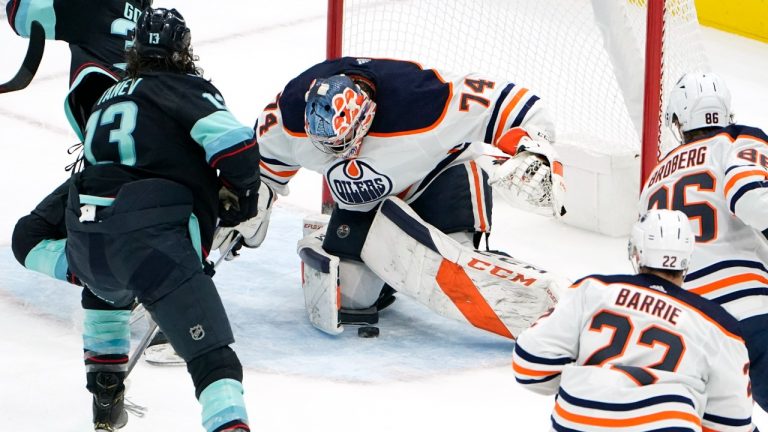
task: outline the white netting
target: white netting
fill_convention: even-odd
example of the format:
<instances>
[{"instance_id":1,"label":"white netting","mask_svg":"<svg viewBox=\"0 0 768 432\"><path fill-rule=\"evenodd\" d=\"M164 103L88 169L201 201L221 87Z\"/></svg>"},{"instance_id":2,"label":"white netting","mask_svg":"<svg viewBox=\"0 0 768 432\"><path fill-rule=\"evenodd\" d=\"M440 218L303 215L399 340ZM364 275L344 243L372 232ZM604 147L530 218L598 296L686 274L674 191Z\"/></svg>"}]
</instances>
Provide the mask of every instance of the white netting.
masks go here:
<instances>
[{"instance_id":1,"label":"white netting","mask_svg":"<svg viewBox=\"0 0 768 432\"><path fill-rule=\"evenodd\" d=\"M475 71L521 84L540 95L555 116L559 142L576 142L586 147L609 152L637 152L639 148L643 95L646 0L345 0L342 55L398 58L416 61L424 65L459 72ZM706 70L706 61L698 37L698 25L693 0L667 0L664 88L669 88L683 72L690 70Z\"/></svg>"}]
</instances>

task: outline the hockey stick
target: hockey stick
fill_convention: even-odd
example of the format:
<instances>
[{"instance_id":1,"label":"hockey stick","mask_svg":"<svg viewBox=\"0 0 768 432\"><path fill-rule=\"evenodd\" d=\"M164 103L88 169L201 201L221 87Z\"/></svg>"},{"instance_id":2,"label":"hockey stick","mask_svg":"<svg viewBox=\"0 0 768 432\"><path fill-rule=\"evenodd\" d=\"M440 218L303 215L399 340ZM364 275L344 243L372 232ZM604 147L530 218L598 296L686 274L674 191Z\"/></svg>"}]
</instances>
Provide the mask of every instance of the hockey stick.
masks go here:
<instances>
[{"instance_id":1,"label":"hockey stick","mask_svg":"<svg viewBox=\"0 0 768 432\"><path fill-rule=\"evenodd\" d=\"M129 358L127 369L126 376L127 377L135 366L145 350L148 346L151 341L155 336L159 330L157 323L153 320L151 316L147 315L147 318L150 326L140 341L134 352Z\"/></svg>"},{"instance_id":2,"label":"hockey stick","mask_svg":"<svg viewBox=\"0 0 768 432\"><path fill-rule=\"evenodd\" d=\"M147 319L149 324L149 327L134 351L129 357L127 368L126 377L128 376L151 342L160 329L157 324L147 312L143 305L139 305L134 312L138 311L140 307ZM242 238L242 234L238 233L236 237L232 240L225 251L221 255L214 264L213 267L215 269L223 262L228 254L232 251Z\"/></svg>"},{"instance_id":3,"label":"hockey stick","mask_svg":"<svg viewBox=\"0 0 768 432\"><path fill-rule=\"evenodd\" d=\"M14 77L10 80L0 85L0 94L21 90L25 88L29 85L38 69L43 56L45 45L45 32L41 24L34 20L31 25L31 29L29 39L29 43L25 57L20 68Z\"/></svg>"}]
</instances>

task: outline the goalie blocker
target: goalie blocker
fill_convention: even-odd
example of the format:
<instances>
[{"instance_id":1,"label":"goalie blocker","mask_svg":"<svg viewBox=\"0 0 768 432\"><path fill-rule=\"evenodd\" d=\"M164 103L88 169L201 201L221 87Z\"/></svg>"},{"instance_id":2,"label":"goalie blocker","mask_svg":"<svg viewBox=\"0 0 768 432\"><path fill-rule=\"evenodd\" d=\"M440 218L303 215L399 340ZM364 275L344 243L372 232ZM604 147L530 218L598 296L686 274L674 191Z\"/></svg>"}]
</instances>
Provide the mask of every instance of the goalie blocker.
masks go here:
<instances>
[{"instance_id":1,"label":"goalie blocker","mask_svg":"<svg viewBox=\"0 0 768 432\"><path fill-rule=\"evenodd\" d=\"M469 323L475 327L513 339L556 303L561 287L568 287L568 281L524 263L492 252L481 252L462 245L437 229L423 221L407 204L396 198L388 198L381 205L370 228L361 255L364 262L375 274L399 292L414 298L442 316ZM307 310L312 324L326 333L337 334L343 331L338 319L342 282L338 276L339 258L322 251L322 228L299 242L298 251L302 259L302 282Z\"/></svg>"}]
</instances>

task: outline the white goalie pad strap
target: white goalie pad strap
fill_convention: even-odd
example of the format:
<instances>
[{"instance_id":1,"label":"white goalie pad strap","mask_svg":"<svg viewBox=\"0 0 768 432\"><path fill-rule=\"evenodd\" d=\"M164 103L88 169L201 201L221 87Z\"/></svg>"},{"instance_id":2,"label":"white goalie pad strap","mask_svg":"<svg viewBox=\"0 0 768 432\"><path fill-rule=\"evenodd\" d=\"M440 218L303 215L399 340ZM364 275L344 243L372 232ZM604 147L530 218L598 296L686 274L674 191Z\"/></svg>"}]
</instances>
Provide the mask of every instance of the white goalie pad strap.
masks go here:
<instances>
[{"instance_id":1,"label":"white goalie pad strap","mask_svg":"<svg viewBox=\"0 0 768 432\"><path fill-rule=\"evenodd\" d=\"M302 285L305 301L305 307L310 321L315 327L324 332L333 335L337 335L343 331L343 326L339 325L338 313L340 306L340 289L338 273L339 265L339 258L325 252L322 248L322 239L326 228L321 228L298 242L297 251L302 261Z\"/></svg>"},{"instance_id":2,"label":"white goalie pad strap","mask_svg":"<svg viewBox=\"0 0 768 432\"><path fill-rule=\"evenodd\" d=\"M373 222L361 254L364 261L375 273L399 292L411 296L442 316L468 322L474 326L513 339L556 303L560 290L568 286L568 282L536 268L512 259L502 258L498 255L482 253L462 245L422 220L407 205L397 198L388 198L383 203Z\"/></svg>"}]
</instances>

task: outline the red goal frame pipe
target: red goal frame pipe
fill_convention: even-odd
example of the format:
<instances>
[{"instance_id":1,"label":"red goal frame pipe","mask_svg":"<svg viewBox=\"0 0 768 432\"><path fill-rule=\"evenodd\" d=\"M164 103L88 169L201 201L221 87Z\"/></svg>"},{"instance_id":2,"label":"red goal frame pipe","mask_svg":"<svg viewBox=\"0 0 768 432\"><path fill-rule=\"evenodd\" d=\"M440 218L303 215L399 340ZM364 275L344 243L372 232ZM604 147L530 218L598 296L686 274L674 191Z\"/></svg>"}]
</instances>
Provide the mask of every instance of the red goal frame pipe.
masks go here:
<instances>
[{"instance_id":1,"label":"red goal frame pipe","mask_svg":"<svg viewBox=\"0 0 768 432\"><path fill-rule=\"evenodd\" d=\"M326 57L327 60L338 58L342 56L342 42L343 14L344 0L328 0L327 27L327 34ZM327 181L323 177L322 194L322 213L329 215L332 211L334 203Z\"/></svg>"},{"instance_id":2,"label":"red goal frame pipe","mask_svg":"<svg viewBox=\"0 0 768 432\"><path fill-rule=\"evenodd\" d=\"M665 0L648 0L645 57L645 73L644 96L642 142L641 155L641 188L658 161L658 154L661 135L662 113L663 48L664 30Z\"/></svg>"}]
</instances>

